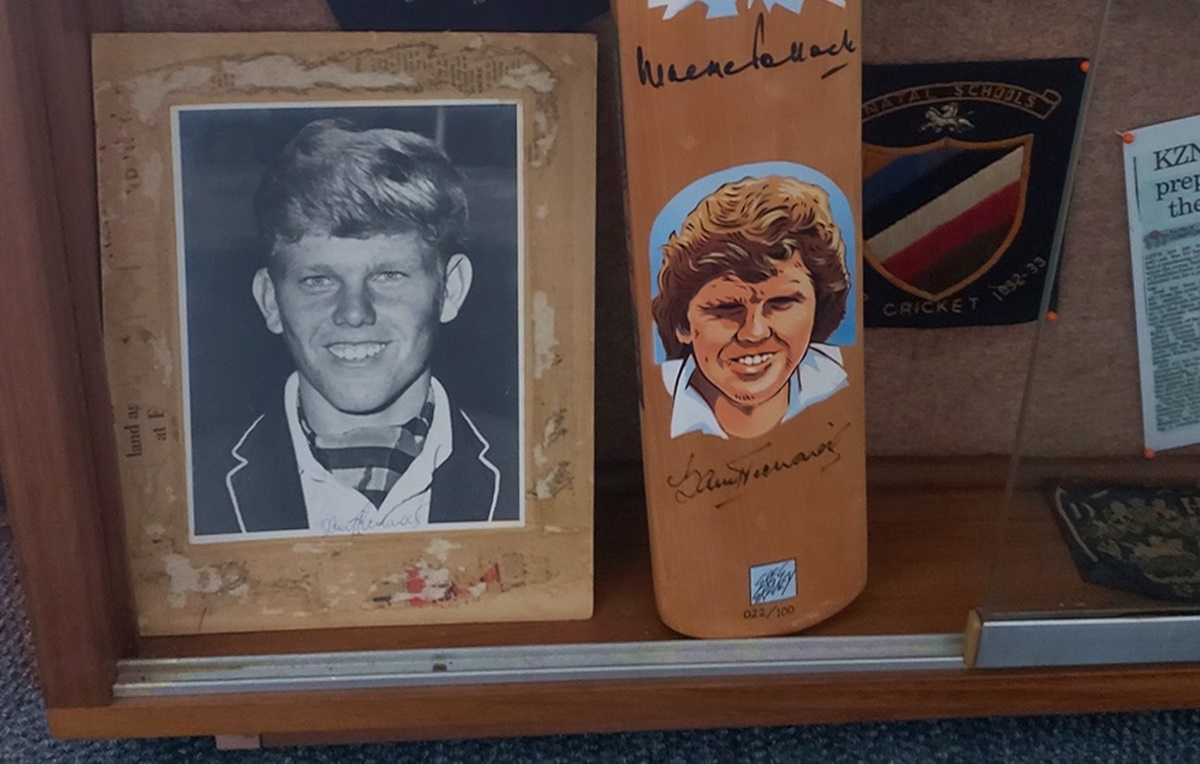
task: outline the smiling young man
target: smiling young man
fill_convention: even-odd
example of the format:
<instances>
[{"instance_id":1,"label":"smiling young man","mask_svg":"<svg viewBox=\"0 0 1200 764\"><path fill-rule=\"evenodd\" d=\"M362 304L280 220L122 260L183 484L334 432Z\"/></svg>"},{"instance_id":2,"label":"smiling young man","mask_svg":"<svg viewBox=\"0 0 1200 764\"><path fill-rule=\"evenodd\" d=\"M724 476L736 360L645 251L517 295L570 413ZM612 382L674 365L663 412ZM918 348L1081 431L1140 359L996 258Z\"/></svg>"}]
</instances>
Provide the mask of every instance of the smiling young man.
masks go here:
<instances>
[{"instance_id":1,"label":"smiling young man","mask_svg":"<svg viewBox=\"0 0 1200 764\"><path fill-rule=\"evenodd\" d=\"M722 437L751 438L761 436L811 405L829 397L848 385L839 349L824 343L844 319L850 286L843 240L830 210L827 194L816 186L787 177L771 176L725 184L699 203L663 248L663 262L652 310L668 361L662 365L664 381L674 400L671 424L672 437L695 431Z\"/></svg>"},{"instance_id":2,"label":"smiling young man","mask_svg":"<svg viewBox=\"0 0 1200 764\"><path fill-rule=\"evenodd\" d=\"M456 318L471 289L474 268L466 254L467 202L462 177L435 142L417 134L389 129L361 130L342 120L321 120L306 125L263 177L256 200L256 212L268 259L254 277L251 290L269 331L282 337L297 368L280 391L277 405L253 420L230 448L225 484L229 505L223 526L209 522L204 532L239 533L290 531L324 535L414 531L442 524L519 520L516 453L493 447L493 433L504 424L459 409L431 370L430 361L441 327Z\"/></svg>"}]
</instances>

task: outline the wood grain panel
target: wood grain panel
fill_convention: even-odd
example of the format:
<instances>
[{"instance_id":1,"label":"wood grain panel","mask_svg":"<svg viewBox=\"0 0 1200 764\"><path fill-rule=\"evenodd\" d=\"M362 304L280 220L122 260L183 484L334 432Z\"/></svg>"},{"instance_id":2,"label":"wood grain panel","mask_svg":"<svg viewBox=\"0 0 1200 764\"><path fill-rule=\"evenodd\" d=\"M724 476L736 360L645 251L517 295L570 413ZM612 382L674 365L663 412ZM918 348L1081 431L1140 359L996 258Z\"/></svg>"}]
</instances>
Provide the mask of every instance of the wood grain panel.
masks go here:
<instances>
[{"instance_id":1,"label":"wood grain panel","mask_svg":"<svg viewBox=\"0 0 1200 764\"><path fill-rule=\"evenodd\" d=\"M53 0L33 4L41 79L53 86L43 89L58 208L64 211L60 218L81 371L84 382L85 430L91 442L96 478L95 504L103 531L103 544L109 571L104 582L111 590L105 599L113 604L115 650L127 655L137 635L124 546L124 528L110 397L104 361L100 298L100 268L96 195L95 133L92 112L90 49L90 33L117 28L120 23L120 9L115 0Z\"/></svg>"},{"instance_id":2,"label":"wood grain panel","mask_svg":"<svg viewBox=\"0 0 1200 764\"><path fill-rule=\"evenodd\" d=\"M857 601L834 618L805 632L814 636L944 633L962 632L970 610L980 606L1011 609L1049 601L1074 588L1099 589L1082 583L1073 569L1044 499L1037 492L1020 492L1008 508L998 481L988 483L995 460L952 460L942 465L887 459L888 482L873 483L869 491L869 582ZM643 499L636 492L606 490L597 493L595 614L590 621L556 624L552 635L531 623L270 632L146 638L139 642L138 655L149 658L481 646L541 643L566 644L594 642L654 641L680 638L658 619L653 601ZM1111 461L1094 464L1076 461L1052 463L1082 473L1119 475L1138 466ZM901 476L911 481L949 480L945 489L916 488L901 481ZM1178 473L1164 473L1168 480L1196 467L1195 462L1181 462ZM640 474L625 477L627 482L640 487ZM612 472L604 471L604 484L613 484ZM1055 469L1050 463L1040 466L1046 474Z\"/></svg>"},{"instance_id":3,"label":"wood grain panel","mask_svg":"<svg viewBox=\"0 0 1200 764\"><path fill-rule=\"evenodd\" d=\"M956 633L962 631L969 610L977 606L984 594L989 545L1000 529L1003 495L999 490L912 490L880 489L871 490L869 512L872 518L868 586L849 609L805 633L814 636ZM679 635L662 624L655 611L643 501L639 495L610 493L597 495L597 556L595 614L590 621L555 624L552 630L528 623L271 632L144 638L139 643L140 657L202 656L541 644L603 643L679 639Z\"/></svg>"},{"instance_id":4,"label":"wood grain panel","mask_svg":"<svg viewBox=\"0 0 1200 764\"><path fill-rule=\"evenodd\" d=\"M1036 672L951 670L943 672L770 677L659 681L625 681L317 693L122 701L102 710L54 709L49 714L51 732L58 737L115 737L222 734L263 735L266 744L289 744L435 738L504 737L527 735L882 721L951 717L1063 713L1086 713L1197 707L1200 703L1200 666Z\"/></svg>"},{"instance_id":5,"label":"wood grain panel","mask_svg":"<svg viewBox=\"0 0 1200 764\"><path fill-rule=\"evenodd\" d=\"M1110 588L1085 581L1078 571L1056 522L1054 506L1049 496L1034 494L1018 494L1013 501L1000 543L995 550L994 572L988 583L988 589L980 607L983 617L1024 615L1028 617L1070 618L1096 614L1111 615L1145 613L1167 615L1173 612L1196 613L1195 603L1160 600L1137 593Z\"/></svg>"},{"instance_id":6,"label":"wood grain panel","mask_svg":"<svg viewBox=\"0 0 1200 764\"><path fill-rule=\"evenodd\" d=\"M78 348L99 333L93 317L82 316L80 323L93 322L88 336L78 332L73 298L86 289L87 277L72 282L73 270L83 258L68 256L63 221L72 211L59 212L46 96L56 83L43 83L36 50L35 30L40 30L31 3L5 0L0 5L0 89L11 106L0 110L0 144L4 149L0 180L4 213L0 218L3 263L8 286L0 303L0 347L6 348L0 374L0 450L21 576L26 593L44 696L49 705L94 705L109 701L117 651L123 640L122 605L109 583L115 567L106 555L105 540L110 528L102 519L100 464L88 424L101 418L87 406L103 388L88 394L87 372L98 356L84 362Z\"/></svg>"}]
</instances>

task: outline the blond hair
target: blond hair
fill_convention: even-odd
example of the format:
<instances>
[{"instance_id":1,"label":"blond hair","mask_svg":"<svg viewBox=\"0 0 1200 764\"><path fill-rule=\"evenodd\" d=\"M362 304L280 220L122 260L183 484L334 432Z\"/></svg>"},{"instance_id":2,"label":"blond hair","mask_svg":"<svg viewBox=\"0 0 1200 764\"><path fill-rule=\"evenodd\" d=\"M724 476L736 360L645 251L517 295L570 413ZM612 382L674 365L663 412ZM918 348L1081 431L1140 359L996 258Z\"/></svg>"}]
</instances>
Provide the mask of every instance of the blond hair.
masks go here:
<instances>
[{"instance_id":1,"label":"blond hair","mask_svg":"<svg viewBox=\"0 0 1200 764\"><path fill-rule=\"evenodd\" d=\"M688 332L688 304L708 281L730 274L748 283L759 283L776 274L779 267L798 254L813 278L816 300L813 340L821 343L835 331L844 318L850 285L844 240L831 212L828 194L818 186L787 177L769 176L727 183L702 200L663 247L663 264L658 276L658 294L652 302L652 312L668 359L685 357L689 347L678 339L678 332Z\"/></svg>"}]
</instances>

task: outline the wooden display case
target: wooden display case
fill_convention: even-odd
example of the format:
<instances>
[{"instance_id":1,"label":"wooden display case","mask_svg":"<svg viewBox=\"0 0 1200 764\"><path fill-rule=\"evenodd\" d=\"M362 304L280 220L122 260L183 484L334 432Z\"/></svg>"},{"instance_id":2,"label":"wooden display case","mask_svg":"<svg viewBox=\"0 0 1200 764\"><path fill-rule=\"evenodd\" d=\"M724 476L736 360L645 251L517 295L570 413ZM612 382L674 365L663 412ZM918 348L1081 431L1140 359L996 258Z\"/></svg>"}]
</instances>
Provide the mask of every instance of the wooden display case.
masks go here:
<instances>
[{"instance_id":1,"label":"wooden display case","mask_svg":"<svg viewBox=\"0 0 1200 764\"><path fill-rule=\"evenodd\" d=\"M95 31L148 31L144 16L125 13L114 0L0 0L0 88L9 107L0 111L1 253L7 279L0 305L0 455L50 728L60 738L248 734L267 744L484 736L1169 708L1200 705L1200 665L984 670L969 668L963 658L969 614L983 602L1010 504L1004 489L1010 461L946 444L936 410L904 435L878 406L872 413L887 449L870 463L870 579L866 591L846 612L801 636L767 640L695 642L674 635L657 620L651 588L639 470L621 451L622 431L612 428L598 437L595 617L576 623L351 629L139 639L127 581L116 460L101 341L89 39ZM598 421L629 422L632 398L613 398L628 386L597 392ZM1035 474L1062 469L1061 460L1028 464L1011 506L1035 507ZM1113 455L1073 462L1075 473L1147 469L1138 459ZM1045 595L1062 582L1039 568L1021 580ZM1159 460L1154 469L1195 476L1194 459ZM1029 533L1026 542L1053 557L1059 541L1052 534ZM876 29L908 13L897 1L880 5ZM1052 14L1068 18L1075 3L1096 17L1100 2L1057 3ZM602 147L602 184L620 176L614 156ZM1089 46L1094 40L1073 28L1057 44ZM878 356L882 365L918 355L912 346ZM620 204L611 195L601 202L601 220ZM903 59L904 51L880 44L880 56ZM599 354L632 352L601 343ZM620 280L600 278L601 291ZM1001 53L1022 54L1016 42ZM889 393L883 380L874 395Z\"/></svg>"}]
</instances>

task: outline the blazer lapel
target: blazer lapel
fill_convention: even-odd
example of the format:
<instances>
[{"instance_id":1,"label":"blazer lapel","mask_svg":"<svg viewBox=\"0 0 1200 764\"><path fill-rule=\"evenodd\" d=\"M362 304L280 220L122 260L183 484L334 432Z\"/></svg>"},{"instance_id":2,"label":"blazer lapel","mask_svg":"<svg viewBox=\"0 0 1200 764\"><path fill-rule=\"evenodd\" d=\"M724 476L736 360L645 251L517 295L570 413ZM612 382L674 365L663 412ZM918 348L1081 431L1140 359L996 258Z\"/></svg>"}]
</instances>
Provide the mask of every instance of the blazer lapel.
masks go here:
<instances>
[{"instance_id":1,"label":"blazer lapel","mask_svg":"<svg viewBox=\"0 0 1200 764\"><path fill-rule=\"evenodd\" d=\"M230 452L240 467L235 466L227 478L234 507L239 514L247 532L297 530L308 529L307 511L291 437L281 402L277 409L272 409L244 435L240 445Z\"/></svg>"},{"instance_id":2,"label":"blazer lapel","mask_svg":"<svg viewBox=\"0 0 1200 764\"><path fill-rule=\"evenodd\" d=\"M436 469L431 489L429 523L465 522L484 522L491 518L499 489L498 482L501 478L480 459L488 445L467 422L461 410L451 408L453 447L452 454Z\"/></svg>"}]
</instances>

